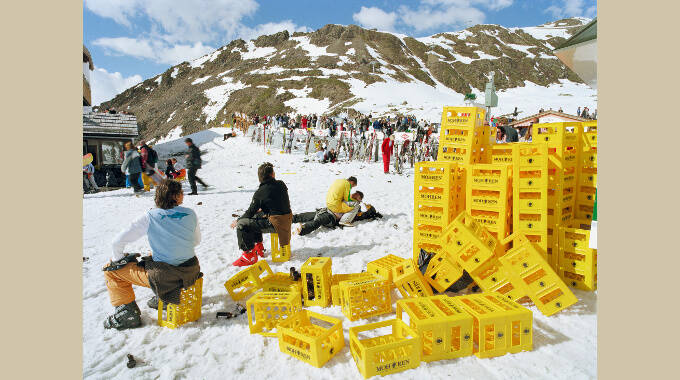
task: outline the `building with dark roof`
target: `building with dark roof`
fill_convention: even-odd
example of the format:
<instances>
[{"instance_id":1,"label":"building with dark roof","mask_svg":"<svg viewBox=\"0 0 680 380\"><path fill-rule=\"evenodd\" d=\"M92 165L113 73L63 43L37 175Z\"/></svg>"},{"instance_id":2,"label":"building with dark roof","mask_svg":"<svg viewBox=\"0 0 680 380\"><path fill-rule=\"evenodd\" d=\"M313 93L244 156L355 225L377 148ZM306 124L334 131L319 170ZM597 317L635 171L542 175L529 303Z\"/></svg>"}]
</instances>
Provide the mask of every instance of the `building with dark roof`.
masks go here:
<instances>
[{"instance_id":1,"label":"building with dark roof","mask_svg":"<svg viewBox=\"0 0 680 380\"><path fill-rule=\"evenodd\" d=\"M93 164L96 170L95 175L95 180L99 186L107 186L106 177L109 173L109 181L108 186L123 186L126 177L120 172L120 166L123 162L124 152L124 143L129 142L134 142L138 135L137 119L134 115L115 113L88 112L83 114L83 154L91 153L93 157Z\"/></svg>"}]
</instances>

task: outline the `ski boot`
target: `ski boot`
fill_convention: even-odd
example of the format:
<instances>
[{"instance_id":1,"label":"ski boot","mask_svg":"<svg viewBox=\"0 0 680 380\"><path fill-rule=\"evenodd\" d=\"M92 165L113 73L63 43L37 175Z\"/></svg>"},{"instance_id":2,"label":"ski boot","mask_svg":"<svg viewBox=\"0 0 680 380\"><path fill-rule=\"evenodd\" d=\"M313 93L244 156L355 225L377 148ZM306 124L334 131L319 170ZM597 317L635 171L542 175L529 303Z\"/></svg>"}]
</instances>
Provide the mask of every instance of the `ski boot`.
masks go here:
<instances>
[{"instance_id":1,"label":"ski boot","mask_svg":"<svg viewBox=\"0 0 680 380\"><path fill-rule=\"evenodd\" d=\"M265 256L265 249L263 245L263 242L259 242L255 244L254 249L260 257L264 258Z\"/></svg>"},{"instance_id":2,"label":"ski boot","mask_svg":"<svg viewBox=\"0 0 680 380\"><path fill-rule=\"evenodd\" d=\"M254 247L253 249L252 249L248 251L244 251L243 254L231 265L241 267L253 265L253 264L257 263L258 259L258 254Z\"/></svg>"},{"instance_id":3,"label":"ski boot","mask_svg":"<svg viewBox=\"0 0 680 380\"><path fill-rule=\"evenodd\" d=\"M133 301L127 304L120 305L115 308L115 313L109 316L105 319L103 324L106 329L114 328L118 330L140 327L142 323L141 320L141 312L135 301Z\"/></svg>"},{"instance_id":4,"label":"ski boot","mask_svg":"<svg viewBox=\"0 0 680 380\"><path fill-rule=\"evenodd\" d=\"M158 297L154 295L152 298L147 301L147 306L148 306L153 309L158 310L158 305L159 301ZM167 303L164 303L163 306L163 310L166 310L167 308Z\"/></svg>"}]
</instances>

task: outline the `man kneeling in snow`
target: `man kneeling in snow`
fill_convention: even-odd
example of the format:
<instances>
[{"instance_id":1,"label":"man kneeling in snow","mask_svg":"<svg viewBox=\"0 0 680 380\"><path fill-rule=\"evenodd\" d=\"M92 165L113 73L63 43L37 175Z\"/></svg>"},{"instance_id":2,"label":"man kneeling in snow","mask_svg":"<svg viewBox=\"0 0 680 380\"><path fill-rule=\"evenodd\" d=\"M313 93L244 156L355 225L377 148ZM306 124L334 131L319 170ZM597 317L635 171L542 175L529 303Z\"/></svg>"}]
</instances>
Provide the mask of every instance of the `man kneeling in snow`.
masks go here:
<instances>
[{"instance_id":1,"label":"man kneeling in snow","mask_svg":"<svg viewBox=\"0 0 680 380\"><path fill-rule=\"evenodd\" d=\"M237 266L248 266L258 262L258 256L264 257L264 251L262 233L278 233L280 247L290 244L292 216L287 188L284 182L276 179L272 163L263 163L258 169L258 178L260 182L260 186L253 196L250 206L243 215L231 223L230 228L236 228L238 244L243 253L232 265Z\"/></svg>"},{"instance_id":2,"label":"man kneeling in snow","mask_svg":"<svg viewBox=\"0 0 680 380\"><path fill-rule=\"evenodd\" d=\"M323 226L329 228L334 228L339 225L338 220L334 213L326 208L322 208L315 211L297 214L293 214L293 223L298 223L293 233L303 236L308 234ZM350 196L355 202L346 202L353 206L356 204L356 213L352 212L347 214L346 220L350 223L355 221L368 220L378 218L382 218L382 215L376 211L374 207L369 204L365 204L367 210L361 213L359 204L363 199L363 192L357 191Z\"/></svg>"},{"instance_id":3,"label":"man kneeling in snow","mask_svg":"<svg viewBox=\"0 0 680 380\"><path fill-rule=\"evenodd\" d=\"M156 295L146 304L157 310L159 298L165 303L179 304L181 289L190 287L202 274L193 248L200 243L201 237L196 213L188 208L180 207L184 196L180 182L168 179L164 179L157 188L155 195L155 203L157 207L146 212L135 220L114 238L112 261L104 268L107 287L112 305L115 307L115 313L107 317L104 323L104 328L114 328L121 330L141 326L140 310L136 302L132 285L150 287ZM147 234L153 255L145 257L138 263L137 258L140 254L123 254L126 244L135 241Z\"/></svg>"}]
</instances>

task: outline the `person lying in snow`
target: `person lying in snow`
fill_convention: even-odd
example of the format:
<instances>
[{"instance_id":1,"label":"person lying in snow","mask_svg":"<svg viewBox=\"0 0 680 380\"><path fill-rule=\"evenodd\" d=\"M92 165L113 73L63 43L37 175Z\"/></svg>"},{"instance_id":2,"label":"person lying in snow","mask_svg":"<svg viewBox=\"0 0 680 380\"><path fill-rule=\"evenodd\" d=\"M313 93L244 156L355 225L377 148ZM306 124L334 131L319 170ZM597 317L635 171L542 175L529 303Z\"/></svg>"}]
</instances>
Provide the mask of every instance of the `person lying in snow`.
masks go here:
<instances>
[{"instance_id":1,"label":"person lying in snow","mask_svg":"<svg viewBox=\"0 0 680 380\"><path fill-rule=\"evenodd\" d=\"M263 163L258 169L258 175L260 186L253 196L250 206L241 217L231 223L230 228L236 229L239 248L243 251L241 257L234 262L233 266L248 266L254 264L258 261L258 255L264 258L264 250L262 233L278 233L280 247L290 244L292 218L288 190L284 182L276 179L272 163Z\"/></svg>"},{"instance_id":2,"label":"person lying in snow","mask_svg":"<svg viewBox=\"0 0 680 380\"><path fill-rule=\"evenodd\" d=\"M322 208L315 211L297 214L293 214L293 223L298 223L293 233L302 236L306 235L316 230L322 226L333 229L337 226L339 226L339 222L334 213L326 208ZM349 222L354 222L364 220L370 220L384 217L377 212L373 206L369 204L365 204L366 210L365 212L358 211ZM357 191L350 196L358 205L363 199L363 192ZM349 212L347 215L354 214Z\"/></svg>"},{"instance_id":3,"label":"person lying in snow","mask_svg":"<svg viewBox=\"0 0 680 380\"><path fill-rule=\"evenodd\" d=\"M165 303L179 304L181 289L190 287L202 274L193 248L202 241L196 213L189 208L181 207L184 197L181 184L175 180L165 179L157 187L155 195L156 208L149 210L137 218L126 228L117 235L112 243L112 259L103 269L111 304L115 307L115 313L104 320L104 328L122 330L141 326L140 310L136 302L132 285L150 287L156 295L146 304L157 310L159 298ZM126 245L146 235L152 250L152 256L143 257L138 263L137 258L140 254L123 254Z\"/></svg>"},{"instance_id":4,"label":"person lying in snow","mask_svg":"<svg viewBox=\"0 0 680 380\"><path fill-rule=\"evenodd\" d=\"M360 204L353 203L350 206L349 202L355 202L350 196L351 187L357 187L357 178L351 175L348 179L336 179L327 191L326 203L327 209L335 215L341 225L350 227L354 226L347 220L352 220L358 211L360 211ZM343 216L348 213L352 214L354 215L347 215L343 220Z\"/></svg>"}]
</instances>

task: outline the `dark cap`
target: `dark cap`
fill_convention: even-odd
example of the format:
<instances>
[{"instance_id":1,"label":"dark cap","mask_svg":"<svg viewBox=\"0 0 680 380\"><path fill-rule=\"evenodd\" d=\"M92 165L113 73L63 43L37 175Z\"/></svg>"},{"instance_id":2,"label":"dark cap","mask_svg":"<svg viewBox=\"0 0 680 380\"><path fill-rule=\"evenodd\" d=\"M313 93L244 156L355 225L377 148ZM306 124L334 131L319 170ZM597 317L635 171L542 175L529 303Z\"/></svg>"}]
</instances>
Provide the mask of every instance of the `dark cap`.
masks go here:
<instances>
[{"instance_id":1,"label":"dark cap","mask_svg":"<svg viewBox=\"0 0 680 380\"><path fill-rule=\"evenodd\" d=\"M191 138L187 138L184 140L186 144L186 142L193 143L192 139Z\"/></svg>"}]
</instances>

